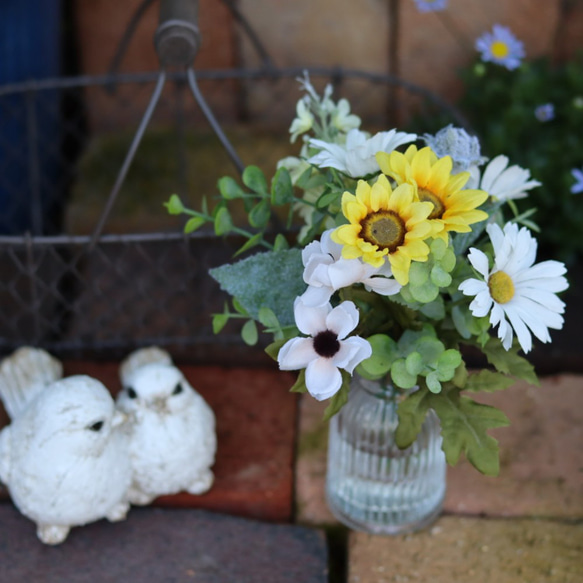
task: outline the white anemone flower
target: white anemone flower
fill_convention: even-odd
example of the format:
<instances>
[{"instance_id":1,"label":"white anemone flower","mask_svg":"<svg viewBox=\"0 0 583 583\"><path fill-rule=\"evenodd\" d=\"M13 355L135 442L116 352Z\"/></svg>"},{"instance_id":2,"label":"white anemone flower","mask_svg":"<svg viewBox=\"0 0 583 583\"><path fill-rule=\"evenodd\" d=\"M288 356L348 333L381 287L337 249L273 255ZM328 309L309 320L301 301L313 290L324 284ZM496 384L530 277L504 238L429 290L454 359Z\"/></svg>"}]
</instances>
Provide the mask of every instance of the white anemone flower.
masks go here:
<instances>
[{"instance_id":1,"label":"white anemone flower","mask_svg":"<svg viewBox=\"0 0 583 583\"><path fill-rule=\"evenodd\" d=\"M375 157L378 152L391 152L398 147L406 143L413 141L417 138L416 134L399 132L395 129L385 132L380 132L369 138L368 134L355 128L347 133L345 145L335 144L312 138L309 142L310 146L322 150L307 161L321 168L334 168L354 178L367 176L375 173L379 173L380 169Z\"/></svg>"},{"instance_id":2,"label":"white anemone flower","mask_svg":"<svg viewBox=\"0 0 583 583\"><path fill-rule=\"evenodd\" d=\"M331 234L334 229L329 229L322 234L320 241L314 241L305 247L302 252L302 260L305 268L303 276L305 281L309 286L301 297L304 304L311 307L322 306L328 302L335 291L356 283L362 283L368 291L372 291L381 295L388 296L398 293L402 286L393 278L390 263L386 261L381 267L376 268L358 258L352 259L342 259L342 245L332 241Z\"/></svg>"},{"instance_id":3,"label":"white anemone flower","mask_svg":"<svg viewBox=\"0 0 583 583\"><path fill-rule=\"evenodd\" d=\"M368 341L358 336L346 337L358 326L359 314L354 302L348 301L343 302L333 309L330 304L320 307L307 307L298 296L294 304L294 313L296 324L300 331L310 337L297 337L290 340L283 345L278 354L278 362L281 370L293 370L306 369L305 380L307 389L312 396L320 401L331 397L342 387L342 376L339 369L343 369L351 374L358 364L372 355L372 349Z\"/></svg>"},{"instance_id":4,"label":"white anemone flower","mask_svg":"<svg viewBox=\"0 0 583 583\"><path fill-rule=\"evenodd\" d=\"M459 289L466 295L475 297L470 304L471 313L477 317L483 317L490 313L490 323L494 326L498 325L498 335L506 351L511 348L514 331L524 352L529 352L532 347L531 331L543 344L551 340L548 328L561 329L564 321L562 315L565 305L555 294L568 288L568 282L564 276L566 269L563 263L550 260L533 265L536 255L537 243L525 226L520 229L515 223L507 223L503 230L495 223L486 227L494 248L494 267L490 270L487 256L480 250L471 247L468 259L484 280L471 278L461 283Z\"/></svg>"},{"instance_id":5,"label":"white anemone flower","mask_svg":"<svg viewBox=\"0 0 583 583\"><path fill-rule=\"evenodd\" d=\"M479 188L487 192L493 197L498 200L503 201L511 199L519 199L528 196L526 191L541 185L539 181L531 179L530 172L516 165L507 167L509 161L507 157L503 155L499 155L490 161L485 169L481 179Z\"/></svg>"}]
</instances>

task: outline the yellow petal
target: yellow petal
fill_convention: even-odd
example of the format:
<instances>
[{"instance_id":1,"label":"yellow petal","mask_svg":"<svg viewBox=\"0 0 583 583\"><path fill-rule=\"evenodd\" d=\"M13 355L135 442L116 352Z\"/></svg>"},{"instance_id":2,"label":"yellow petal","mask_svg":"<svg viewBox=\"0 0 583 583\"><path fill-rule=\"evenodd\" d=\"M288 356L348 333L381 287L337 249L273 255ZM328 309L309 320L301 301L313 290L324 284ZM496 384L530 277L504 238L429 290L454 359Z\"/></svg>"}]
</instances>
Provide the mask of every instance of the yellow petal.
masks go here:
<instances>
[{"instance_id":1,"label":"yellow petal","mask_svg":"<svg viewBox=\"0 0 583 583\"><path fill-rule=\"evenodd\" d=\"M361 229L360 225L348 224L350 225L343 225L339 227L334 231L332 233L331 237L333 241L339 244L348 245L356 245L358 240Z\"/></svg>"},{"instance_id":2,"label":"yellow petal","mask_svg":"<svg viewBox=\"0 0 583 583\"><path fill-rule=\"evenodd\" d=\"M481 190L467 189L469 190L461 190L451 195L447 199L447 208L451 210L469 210L474 209L484 203L488 197L488 193Z\"/></svg>"},{"instance_id":3,"label":"yellow petal","mask_svg":"<svg viewBox=\"0 0 583 583\"><path fill-rule=\"evenodd\" d=\"M393 275L398 282L402 285L406 285L409 280L409 272L411 261L407 256L397 251L389 255L389 260L391 264L391 268Z\"/></svg>"},{"instance_id":4,"label":"yellow petal","mask_svg":"<svg viewBox=\"0 0 583 583\"><path fill-rule=\"evenodd\" d=\"M388 209L406 217L407 217L410 212L411 205L420 203L413 203L414 188L408 183L401 184L393 191L389 200Z\"/></svg>"},{"instance_id":5,"label":"yellow petal","mask_svg":"<svg viewBox=\"0 0 583 583\"><path fill-rule=\"evenodd\" d=\"M405 152L404 156L407 162L411 163L411 162L417 153L418 151L417 145L411 144L407 149Z\"/></svg>"},{"instance_id":6,"label":"yellow petal","mask_svg":"<svg viewBox=\"0 0 583 583\"><path fill-rule=\"evenodd\" d=\"M451 178L452 161L450 157L446 156L438 160L431 168L431 175L427 182L427 188L432 192L442 197L445 196L446 189Z\"/></svg>"},{"instance_id":7,"label":"yellow petal","mask_svg":"<svg viewBox=\"0 0 583 583\"><path fill-rule=\"evenodd\" d=\"M431 152L430 148L422 148L414 157L411 161L411 169L413 178L419 187L425 187L429 180L432 168L431 165Z\"/></svg>"},{"instance_id":8,"label":"yellow petal","mask_svg":"<svg viewBox=\"0 0 583 583\"><path fill-rule=\"evenodd\" d=\"M429 248L426 243L420 240L412 240L410 241L406 241L405 245L399 246L399 251L408 257L413 260L421 261L425 261L429 253Z\"/></svg>"},{"instance_id":9,"label":"yellow petal","mask_svg":"<svg viewBox=\"0 0 583 583\"><path fill-rule=\"evenodd\" d=\"M377 162L382 172L386 175L390 175L391 171L390 154L386 152L378 152L375 156Z\"/></svg>"},{"instance_id":10,"label":"yellow petal","mask_svg":"<svg viewBox=\"0 0 583 583\"><path fill-rule=\"evenodd\" d=\"M370 198L370 209L375 212L381 209L385 209L388 207L388 203L391 192L391 188L387 179L384 175L380 175L376 183L372 186Z\"/></svg>"},{"instance_id":11,"label":"yellow petal","mask_svg":"<svg viewBox=\"0 0 583 583\"><path fill-rule=\"evenodd\" d=\"M395 151L390 153L389 162L389 167L386 173L387 174L396 180L397 184L409 181L411 177L410 166L405 157L402 153Z\"/></svg>"},{"instance_id":12,"label":"yellow petal","mask_svg":"<svg viewBox=\"0 0 583 583\"><path fill-rule=\"evenodd\" d=\"M451 176L445 192L449 195L459 190L466 184L470 177L470 172L462 172L455 175Z\"/></svg>"},{"instance_id":13,"label":"yellow petal","mask_svg":"<svg viewBox=\"0 0 583 583\"><path fill-rule=\"evenodd\" d=\"M431 213L433 209L433 203L429 202L412 202L409 206L406 212L403 214L406 219L407 226L412 226L420 222L427 220L427 218Z\"/></svg>"}]
</instances>

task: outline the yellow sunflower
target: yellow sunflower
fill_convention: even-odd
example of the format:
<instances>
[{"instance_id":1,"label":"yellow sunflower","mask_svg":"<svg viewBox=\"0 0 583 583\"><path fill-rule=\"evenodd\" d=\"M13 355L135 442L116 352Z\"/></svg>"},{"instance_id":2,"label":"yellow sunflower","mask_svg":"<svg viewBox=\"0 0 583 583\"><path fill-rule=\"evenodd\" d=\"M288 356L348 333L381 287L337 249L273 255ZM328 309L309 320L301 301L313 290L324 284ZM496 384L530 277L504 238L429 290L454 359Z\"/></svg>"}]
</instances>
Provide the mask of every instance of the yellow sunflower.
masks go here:
<instances>
[{"instance_id":1,"label":"yellow sunflower","mask_svg":"<svg viewBox=\"0 0 583 583\"><path fill-rule=\"evenodd\" d=\"M448 243L448 231L461 232L471 232L470 225L486 219L488 214L477 209L489 196L485 191L474 189L461 190L470 177L469 171L451 175L452 161L450 156L439 158L428 146L419 150L412 144L404 154L396 151L390 153L380 152L375 156L383 173L391 177L399 184L408 183L414 186L417 192L416 199L422 202L432 202L433 208L428 218L439 222L442 226L438 235Z\"/></svg>"},{"instance_id":2,"label":"yellow sunflower","mask_svg":"<svg viewBox=\"0 0 583 583\"><path fill-rule=\"evenodd\" d=\"M403 184L393 190L386 176L381 175L372 187L365 181L359 180L355 195L345 191L342 198L342 212L350 223L338 227L331 235L332 240L342 245L342 255L346 260L361 257L364 261L378 268L388 259L395 279L404 286L408 283L411 261L426 261L429 253L429 247L423 240L434 235L442 226L436 222L427 220L434 207L428 202L419 202L414 200L415 194L414 188L409 184Z\"/></svg>"}]
</instances>

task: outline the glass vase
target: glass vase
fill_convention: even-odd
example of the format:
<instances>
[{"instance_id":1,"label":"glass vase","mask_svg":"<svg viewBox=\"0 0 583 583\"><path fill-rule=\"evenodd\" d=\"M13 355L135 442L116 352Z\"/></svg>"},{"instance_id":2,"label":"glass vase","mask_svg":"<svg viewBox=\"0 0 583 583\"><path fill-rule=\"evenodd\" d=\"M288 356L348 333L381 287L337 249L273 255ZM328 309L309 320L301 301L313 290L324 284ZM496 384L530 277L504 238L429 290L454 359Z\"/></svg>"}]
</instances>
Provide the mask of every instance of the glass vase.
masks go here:
<instances>
[{"instance_id":1,"label":"glass vase","mask_svg":"<svg viewBox=\"0 0 583 583\"><path fill-rule=\"evenodd\" d=\"M395 433L398 423L397 411L398 395L393 386L382 386L381 381L369 381L354 374L347 404L330 421L326 484L326 494L329 507L337 519L349 527L375 534L400 534L418 530L428 525L440 514L446 489L446 460L442 451L439 420L432 410L428 413L416 441L408 449L400 450L395 442Z\"/></svg>"}]
</instances>

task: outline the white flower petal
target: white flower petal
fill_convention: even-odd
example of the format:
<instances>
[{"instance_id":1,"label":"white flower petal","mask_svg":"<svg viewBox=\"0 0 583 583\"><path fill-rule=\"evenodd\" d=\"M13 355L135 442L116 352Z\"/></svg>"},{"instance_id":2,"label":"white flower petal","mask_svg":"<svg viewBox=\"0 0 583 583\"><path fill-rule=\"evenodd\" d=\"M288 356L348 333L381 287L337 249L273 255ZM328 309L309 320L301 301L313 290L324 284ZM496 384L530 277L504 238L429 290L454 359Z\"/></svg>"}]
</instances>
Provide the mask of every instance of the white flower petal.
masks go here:
<instances>
[{"instance_id":1,"label":"white flower petal","mask_svg":"<svg viewBox=\"0 0 583 583\"><path fill-rule=\"evenodd\" d=\"M470 248L468 255L468 259L472 265L483 277L487 279L489 274L489 268L488 259L486 255L480 250L476 248Z\"/></svg>"},{"instance_id":2,"label":"white flower petal","mask_svg":"<svg viewBox=\"0 0 583 583\"><path fill-rule=\"evenodd\" d=\"M470 309L475 317L482 317L488 314L491 308L493 301L489 293L489 291L486 287L486 289L478 293L474 299L470 304Z\"/></svg>"},{"instance_id":3,"label":"white flower petal","mask_svg":"<svg viewBox=\"0 0 583 583\"><path fill-rule=\"evenodd\" d=\"M306 369L306 386L310 394L317 400L321 401L333 396L341 388L342 382L342 377L340 372L330 359L322 358L318 358L310 363Z\"/></svg>"},{"instance_id":4,"label":"white flower petal","mask_svg":"<svg viewBox=\"0 0 583 583\"><path fill-rule=\"evenodd\" d=\"M333 309L326 317L326 328L337 334L339 340L343 340L348 334L354 330L358 324L359 320L359 313L355 304L351 301L344 301Z\"/></svg>"},{"instance_id":5,"label":"white flower petal","mask_svg":"<svg viewBox=\"0 0 583 583\"><path fill-rule=\"evenodd\" d=\"M298 337L290 340L282 346L278 354L278 361L280 370L298 370L306 367L309 363L318 358L318 356L313 347L313 342L311 338L302 338Z\"/></svg>"},{"instance_id":6,"label":"white flower petal","mask_svg":"<svg viewBox=\"0 0 583 583\"><path fill-rule=\"evenodd\" d=\"M340 259L328 268L328 274L332 287L336 290L346 287L355 283L361 281L364 271L363 263L358 259Z\"/></svg>"},{"instance_id":7,"label":"white flower petal","mask_svg":"<svg viewBox=\"0 0 583 583\"><path fill-rule=\"evenodd\" d=\"M532 337L530 331L524 323L517 311L510 306L505 306L505 312L517 336L520 345L525 353L528 353L532 347Z\"/></svg>"},{"instance_id":8,"label":"white flower petal","mask_svg":"<svg viewBox=\"0 0 583 583\"><path fill-rule=\"evenodd\" d=\"M495 181L508 165L509 159L503 155L499 155L489 162L484 171L481 183L481 188L491 194Z\"/></svg>"},{"instance_id":9,"label":"white flower petal","mask_svg":"<svg viewBox=\"0 0 583 583\"><path fill-rule=\"evenodd\" d=\"M465 296L474 296L483 291L487 291L487 286L486 282L473 278L466 280L459 285L458 290L462 292Z\"/></svg>"},{"instance_id":10,"label":"white flower petal","mask_svg":"<svg viewBox=\"0 0 583 583\"><path fill-rule=\"evenodd\" d=\"M353 336L341 342L341 347L338 353L332 359L334 363L337 367L342 368L352 374L353 370L358 364L372 355L372 347L368 341L358 336Z\"/></svg>"},{"instance_id":11,"label":"white flower petal","mask_svg":"<svg viewBox=\"0 0 583 583\"><path fill-rule=\"evenodd\" d=\"M300 296L303 304L308 307L324 307L329 301L334 291L331 287L319 286L308 286L305 292Z\"/></svg>"},{"instance_id":12,"label":"white flower petal","mask_svg":"<svg viewBox=\"0 0 583 583\"><path fill-rule=\"evenodd\" d=\"M299 330L303 333L311 336L315 336L319 332L326 330L326 318L332 309L330 305L320 306L306 306L299 295L294 302L294 315L296 324Z\"/></svg>"},{"instance_id":13,"label":"white flower petal","mask_svg":"<svg viewBox=\"0 0 583 583\"><path fill-rule=\"evenodd\" d=\"M322 252L326 253L332 256L333 260L339 260L341 257L342 249L342 245L333 241L331 238L331 234L336 229L329 229L322 233L321 240L321 248Z\"/></svg>"}]
</instances>

